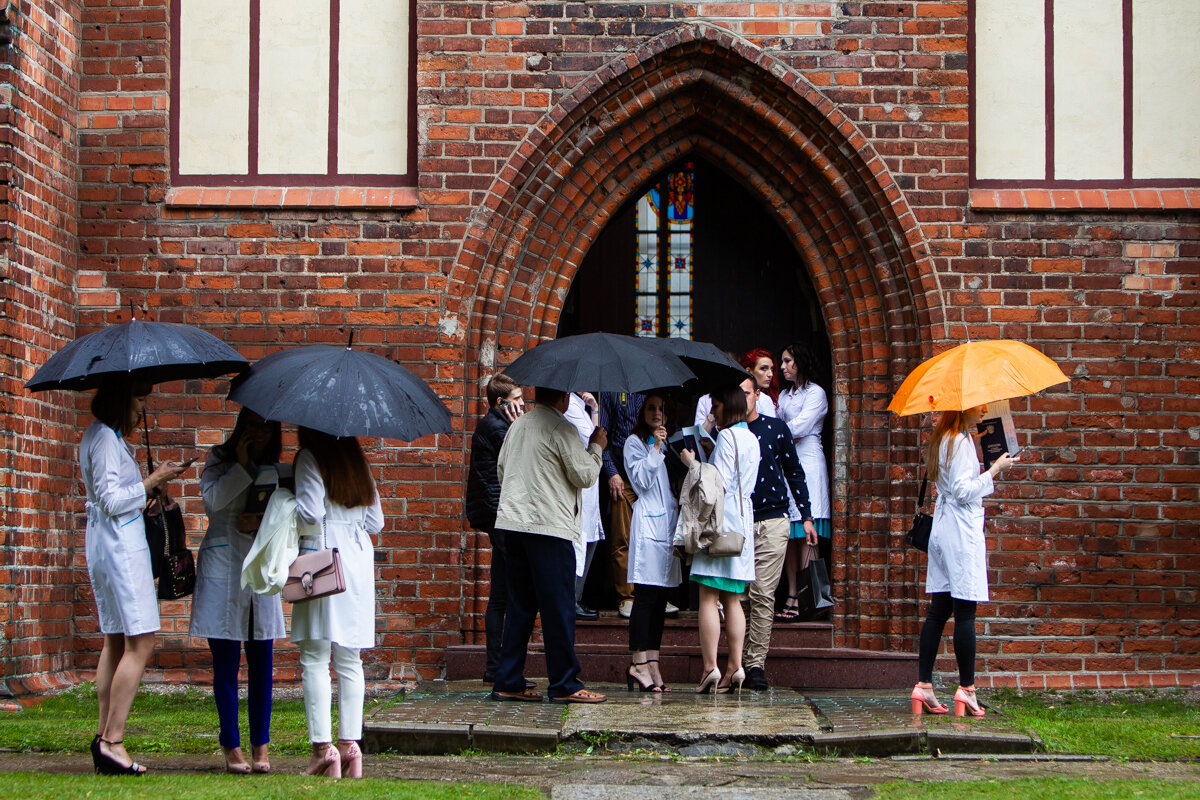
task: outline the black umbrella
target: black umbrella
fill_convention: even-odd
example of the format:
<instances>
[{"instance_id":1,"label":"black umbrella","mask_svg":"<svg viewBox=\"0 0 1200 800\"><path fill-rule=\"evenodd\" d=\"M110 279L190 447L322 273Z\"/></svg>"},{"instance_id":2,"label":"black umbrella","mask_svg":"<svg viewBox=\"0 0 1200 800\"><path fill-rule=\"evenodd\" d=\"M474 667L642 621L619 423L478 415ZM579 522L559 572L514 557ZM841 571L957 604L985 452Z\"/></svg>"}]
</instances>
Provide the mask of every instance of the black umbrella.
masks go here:
<instances>
[{"instance_id":1,"label":"black umbrella","mask_svg":"<svg viewBox=\"0 0 1200 800\"><path fill-rule=\"evenodd\" d=\"M249 361L213 335L189 325L135 320L111 326L76 339L52 356L28 381L25 388L31 391L58 389L83 390L97 387L106 377L121 374L136 380L154 383L186 379L210 378L247 369Z\"/></svg>"},{"instance_id":2,"label":"black umbrella","mask_svg":"<svg viewBox=\"0 0 1200 800\"><path fill-rule=\"evenodd\" d=\"M410 441L429 434L452 432L450 412L429 386L411 371L381 356L347 347L313 345L279 351L257 362L247 374L236 380L228 398L252 410L265 419L295 424L339 437L379 437Z\"/></svg>"},{"instance_id":3,"label":"black umbrella","mask_svg":"<svg viewBox=\"0 0 1200 800\"><path fill-rule=\"evenodd\" d=\"M565 391L591 391L636 392L657 388L681 386L695 377L680 359L647 339L604 333L588 333L543 342L525 353L504 369L504 373L517 383Z\"/></svg>"},{"instance_id":4,"label":"black umbrella","mask_svg":"<svg viewBox=\"0 0 1200 800\"><path fill-rule=\"evenodd\" d=\"M684 388L695 393L703 393L720 386L740 382L752 376L736 361L713 344L678 338L660 338L647 340L679 357L696 376L696 381L687 383Z\"/></svg>"}]
</instances>

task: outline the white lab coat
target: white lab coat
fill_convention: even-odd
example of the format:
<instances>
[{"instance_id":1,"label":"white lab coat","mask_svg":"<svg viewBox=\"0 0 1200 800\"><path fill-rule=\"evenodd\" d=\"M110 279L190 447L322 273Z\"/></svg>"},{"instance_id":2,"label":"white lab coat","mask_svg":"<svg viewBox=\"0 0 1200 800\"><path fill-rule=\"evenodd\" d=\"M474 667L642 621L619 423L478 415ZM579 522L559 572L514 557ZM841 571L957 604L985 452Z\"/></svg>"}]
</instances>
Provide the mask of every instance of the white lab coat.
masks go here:
<instances>
[{"instance_id":1,"label":"white lab coat","mask_svg":"<svg viewBox=\"0 0 1200 800\"><path fill-rule=\"evenodd\" d=\"M102 633L135 636L157 631L160 627L157 601L142 513L147 501L140 470L129 447L113 428L96 421L84 432L79 449L81 471L87 497L86 508L85 556Z\"/></svg>"},{"instance_id":2,"label":"white lab coat","mask_svg":"<svg viewBox=\"0 0 1200 800\"><path fill-rule=\"evenodd\" d=\"M327 548L339 548L346 588L345 592L293 605L291 641L317 640L330 641L346 648L368 649L374 647L376 614L374 553L371 535L381 532L384 522L378 492L371 505L349 509L327 500L325 487L314 456L310 451L301 450L293 461L298 519L319 529L324 522L324 533L301 537L300 546L301 554Z\"/></svg>"},{"instance_id":3,"label":"white lab coat","mask_svg":"<svg viewBox=\"0 0 1200 800\"><path fill-rule=\"evenodd\" d=\"M982 499L995 491L991 473L980 471L980 464L972 438L965 434L944 437L941 444L939 474L936 484L938 490L929 545L926 593L949 592L953 598L982 602L989 599ZM952 440L955 444L952 460L947 462L947 451Z\"/></svg>"},{"instance_id":4,"label":"white lab coat","mask_svg":"<svg viewBox=\"0 0 1200 800\"><path fill-rule=\"evenodd\" d=\"M604 539L599 502L599 478L589 486L581 490L581 525L582 539L575 539L573 543L576 556L576 577L583 577L586 561L586 546ZM586 447L596 426L587 412L583 399L577 393L571 393L565 418L572 423L578 432L582 444Z\"/></svg>"},{"instance_id":5,"label":"white lab coat","mask_svg":"<svg viewBox=\"0 0 1200 800\"><path fill-rule=\"evenodd\" d=\"M623 450L624 466L637 498L633 505L629 537L627 577L628 583L668 587L678 586L682 579L680 563L673 550L672 541L678 514L678 504L671 492L664 453L632 434L626 440Z\"/></svg>"},{"instance_id":6,"label":"white lab coat","mask_svg":"<svg viewBox=\"0 0 1200 800\"><path fill-rule=\"evenodd\" d=\"M756 405L756 409L761 416L777 417L778 413L776 405L769 395L760 391ZM705 394L699 398L695 413L694 425L703 425L711 411L712 407L711 395Z\"/></svg>"},{"instance_id":7,"label":"white lab coat","mask_svg":"<svg viewBox=\"0 0 1200 800\"><path fill-rule=\"evenodd\" d=\"M724 484L723 513L725 531L742 531L745 540L741 554L736 557L711 557L703 552L695 553L690 573L696 575L720 577L749 582L755 580L753 509L751 498L756 482L760 458L760 448L757 439L743 422L719 431L716 446L709 461L720 473ZM739 467L741 492L739 497Z\"/></svg>"},{"instance_id":8,"label":"white lab coat","mask_svg":"<svg viewBox=\"0 0 1200 800\"><path fill-rule=\"evenodd\" d=\"M828 470L822 443L821 433L828 410L828 402L824 390L817 384L810 382L801 388L786 390L780 393L778 406L779 418L787 424L792 434L797 454L804 472L813 520L831 518ZM797 512L793 519L800 518Z\"/></svg>"},{"instance_id":9,"label":"white lab coat","mask_svg":"<svg viewBox=\"0 0 1200 800\"><path fill-rule=\"evenodd\" d=\"M237 461L222 461L215 448L208 456L200 481L208 525L197 556L197 577L190 626L190 636L237 641L260 640L283 638L286 634L280 596L276 595L259 595L241 587L241 574L244 560L254 544L255 536L237 531L237 519L243 510L254 479ZM252 609L254 628L249 630Z\"/></svg>"}]
</instances>

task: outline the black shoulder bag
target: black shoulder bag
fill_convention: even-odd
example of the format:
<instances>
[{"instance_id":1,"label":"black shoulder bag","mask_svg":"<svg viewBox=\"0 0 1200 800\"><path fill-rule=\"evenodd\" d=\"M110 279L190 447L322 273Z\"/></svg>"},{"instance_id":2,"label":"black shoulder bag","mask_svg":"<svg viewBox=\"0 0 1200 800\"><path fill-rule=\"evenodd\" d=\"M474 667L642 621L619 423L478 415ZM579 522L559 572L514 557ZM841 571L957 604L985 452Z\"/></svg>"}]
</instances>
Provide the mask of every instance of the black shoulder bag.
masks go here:
<instances>
[{"instance_id":1,"label":"black shoulder bag","mask_svg":"<svg viewBox=\"0 0 1200 800\"><path fill-rule=\"evenodd\" d=\"M927 477L923 476L916 511L911 525L906 535L906 542L913 547L923 552L927 552L932 528L933 517L921 510L924 505L927 486Z\"/></svg>"},{"instance_id":2,"label":"black shoulder bag","mask_svg":"<svg viewBox=\"0 0 1200 800\"><path fill-rule=\"evenodd\" d=\"M150 553L153 576L158 579L157 597L162 600L175 600L193 594L195 585L196 571L194 557L186 547L186 532L180 507L169 496L164 487L158 487L143 513L145 532ZM148 425L143 417L148 471L153 474L154 467L149 444Z\"/></svg>"}]
</instances>

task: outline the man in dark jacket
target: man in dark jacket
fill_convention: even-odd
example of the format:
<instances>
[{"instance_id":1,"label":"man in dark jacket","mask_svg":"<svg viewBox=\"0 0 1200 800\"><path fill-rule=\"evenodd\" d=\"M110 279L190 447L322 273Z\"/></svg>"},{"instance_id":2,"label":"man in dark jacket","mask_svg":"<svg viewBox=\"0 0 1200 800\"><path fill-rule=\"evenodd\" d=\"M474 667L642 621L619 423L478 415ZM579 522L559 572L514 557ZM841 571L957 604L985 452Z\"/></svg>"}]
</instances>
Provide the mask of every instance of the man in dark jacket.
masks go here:
<instances>
[{"instance_id":1,"label":"man in dark jacket","mask_svg":"<svg viewBox=\"0 0 1200 800\"><path fill-rule=\"evenodd\" d=\"M486 388L490 410L479 421L472 436L465 506L466 517L472 528L488 534L492 550L489 595L485 614L486 660L484 683L493 683L498 662L508 598L505 535L494 530L501 488L497 473L497 458L510 425L524 410L523 389L502 373L494 375Z\"/></svg>"}]
</instances>

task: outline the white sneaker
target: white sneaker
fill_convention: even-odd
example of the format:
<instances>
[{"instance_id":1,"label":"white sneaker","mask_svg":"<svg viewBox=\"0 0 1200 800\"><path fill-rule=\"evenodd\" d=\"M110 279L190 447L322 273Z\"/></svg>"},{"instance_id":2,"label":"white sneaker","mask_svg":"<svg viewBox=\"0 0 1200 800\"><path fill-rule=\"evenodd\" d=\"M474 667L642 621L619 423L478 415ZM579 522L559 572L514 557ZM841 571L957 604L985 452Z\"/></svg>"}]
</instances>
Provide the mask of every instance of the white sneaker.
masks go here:
<instances>
[{"instance_id":1,"label":"white sneaker","mask_svg":"<svg viewBox=\"0 0 1200 800\"><path fill-rule=\"evenodd\" d=\"M624 600L619 603L618 610L619 615L624 618L630 618L633 605L633 600Z\"/></svg>"},{"instance_id":2,"label":"white sneaker","mask_svg":"<svg viewBox=\"0 0 1200 800\"><path fill-rule=\"evenodd\" d=\"M677 606L669 602L665 605L665 614L668 616L672 616L678 614L680 610Z\"/></svg>"},{"instance_id":3,"label":"white sneaker","mask_svg":"<svg viewBox=\"0 0 1200 800\"><path fill-rule=\"evenodd\" d=\"M717 607L718 607L719 617L723 624L725 620L725 610L722 602L718 600Z\"/></svg>"}]
</instances>

